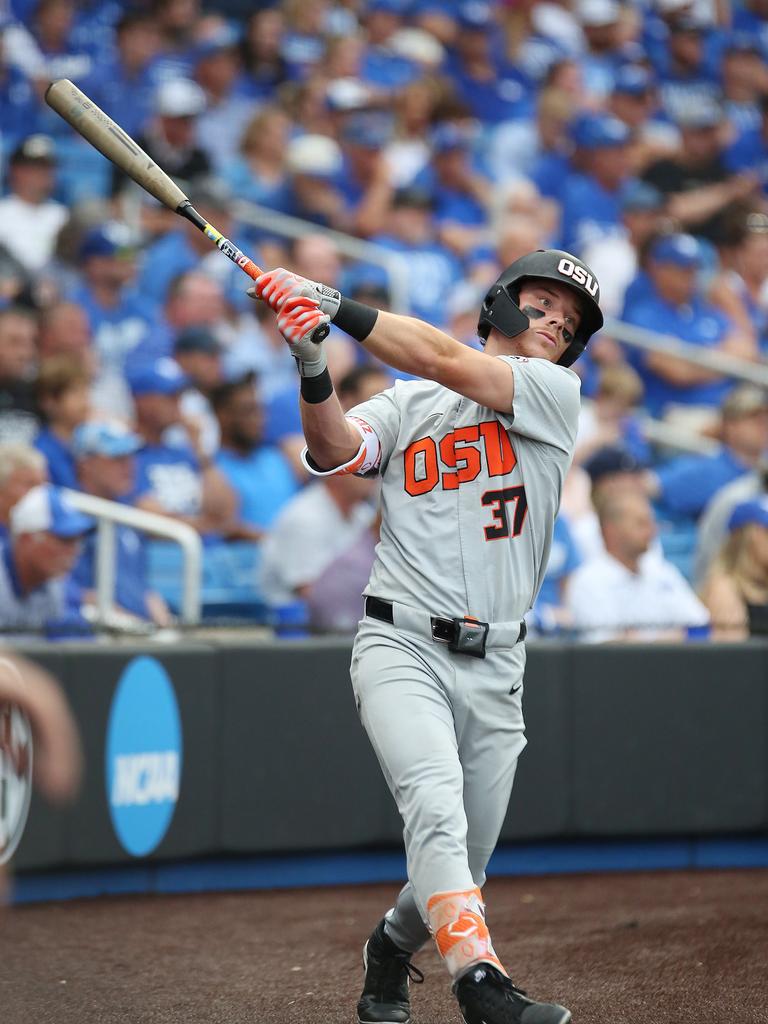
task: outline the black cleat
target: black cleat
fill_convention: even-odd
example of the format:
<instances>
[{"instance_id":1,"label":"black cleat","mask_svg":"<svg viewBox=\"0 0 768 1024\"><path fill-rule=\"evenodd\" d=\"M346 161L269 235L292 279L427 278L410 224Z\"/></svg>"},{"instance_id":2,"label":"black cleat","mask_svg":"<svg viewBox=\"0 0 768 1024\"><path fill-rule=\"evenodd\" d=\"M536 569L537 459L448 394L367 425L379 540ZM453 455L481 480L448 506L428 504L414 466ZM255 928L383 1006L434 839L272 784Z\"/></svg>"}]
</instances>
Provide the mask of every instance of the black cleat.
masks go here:
<instances>
[{"instance_id":1,"label":"black cleat","mask_svg":"<svg viewBox=\"0 0 768 1024\"><path fill-rule=\"evenodd\" d=\"M363 963L365 974L363 991L357 1006L358 1024L407 1024L410 1020L410 1005L409 986L411 980L419 983L423 981L423 974L410 962L412 954L397 947L385 933L383 919L370 936L363 950Z\"/></svg>"},{"instance_id":2,"label":"black cleat","mask_svg":"<svg viewBox=\"0 0 768 1024\"><path fill-rule=\"evenodd\" d=\"M568 1024L571 1020L571 1012L564 1007L554 1004L536 1002L530 999L501 972L489 964L481 963L460 978L453 987L464 1021L468 1024Z\"/></svg>"}]
</instances>

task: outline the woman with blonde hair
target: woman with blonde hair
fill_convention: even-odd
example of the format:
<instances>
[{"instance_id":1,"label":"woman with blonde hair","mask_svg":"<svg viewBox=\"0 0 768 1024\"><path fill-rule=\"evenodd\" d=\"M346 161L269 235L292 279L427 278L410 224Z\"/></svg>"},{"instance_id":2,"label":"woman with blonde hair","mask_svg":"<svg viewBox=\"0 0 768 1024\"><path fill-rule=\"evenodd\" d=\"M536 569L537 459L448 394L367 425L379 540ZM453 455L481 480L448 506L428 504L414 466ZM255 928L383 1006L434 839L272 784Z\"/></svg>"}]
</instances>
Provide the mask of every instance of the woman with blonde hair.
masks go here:
<instances>
[{"instance_id":1,"label":"woman with blonde hair","mask_svg":"<svg viewBox=\"0 0 768 1024\"><path fill-rule=\"evenodd\" d=\"M752 636L768 637L768 495L757 499L741 503L734 508L728 523L728 536L715 560L702 588L701 597L710 612L713 640L742 640Z\"/></svg>"}]
</instances>

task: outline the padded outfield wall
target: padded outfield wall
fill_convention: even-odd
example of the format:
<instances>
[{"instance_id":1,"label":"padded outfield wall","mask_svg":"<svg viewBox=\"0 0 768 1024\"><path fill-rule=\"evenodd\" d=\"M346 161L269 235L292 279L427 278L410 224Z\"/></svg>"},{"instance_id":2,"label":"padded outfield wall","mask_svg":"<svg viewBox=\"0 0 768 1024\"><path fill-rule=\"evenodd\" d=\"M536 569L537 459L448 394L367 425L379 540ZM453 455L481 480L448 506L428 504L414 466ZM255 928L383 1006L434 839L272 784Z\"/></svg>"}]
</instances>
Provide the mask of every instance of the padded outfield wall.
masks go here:
<instances>
[{"instance_id":1,"label":"padded outfield wall","mask_svg":"<svg viewBox=\"0 0 768 1024\"><path fill-rule=\"evenodd\" d=\"M234 646L191 644L152 648L46 647L26 651L60 678L81 729L86 761L85 783L74 806L53 810L35 793L14 859L17 872L175 861L188 858L397 847L401 842L399 819L357 716L348 674L351 647L345 642L298 641ZM530 644L524 702L529 743L521 761L502 840L566 840L602 837L757 835L768 833L768 644L603 647Z\"/></svg>"}]
</instances>

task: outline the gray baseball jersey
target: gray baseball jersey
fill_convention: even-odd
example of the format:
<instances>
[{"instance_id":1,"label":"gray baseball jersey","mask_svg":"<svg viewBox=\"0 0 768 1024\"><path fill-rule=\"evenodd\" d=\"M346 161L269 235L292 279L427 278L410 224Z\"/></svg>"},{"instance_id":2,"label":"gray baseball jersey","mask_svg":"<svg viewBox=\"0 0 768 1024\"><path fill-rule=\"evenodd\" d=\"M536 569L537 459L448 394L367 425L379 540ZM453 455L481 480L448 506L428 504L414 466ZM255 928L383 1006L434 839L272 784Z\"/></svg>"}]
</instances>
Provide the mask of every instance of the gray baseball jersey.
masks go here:
<instances>
[{"instance_id":1,"label":"gray baseball jersey","mask_svg":"<svg viewBox=\"0 0 768 1024\"><path fill-rule=\"evenodd\" d=\"M578 420L580 382L575 372L542 359L505 356L513 371L515 384L513 411L502 413L486 408L432 381L399 381L391 388L348 412L371 425L381 442L382 514L381 540L366 593L445 615L470 615L487 622L521 620L536 599L546 568L563 481L572 458Z\"/></svg>"},{"instance_id":2,"label":"gray baseball jersey","mask_svg":"<svg viewBox=\"0 0 768 1024\"><path fill-rule=\"evenodd\" d=\"M518 759L525 744L522 698L525 651L518 624L536 597L546 566L563 481L573 454L579 410L579 378L570 370L541 359L502 357L511 365L515 384L512 410L495 412L430 381L401 382L349 412L374 430L381 444L382 514L381 538L366 594L392 603L392 623L367 614L360 624L353 650L351 677L359 713L403 819L409 879L386 919L386 932L400 948L415 952L440 926L431 907L444 905L436 894L448 894L451 907L472 906L504 819ZM433 638L430 616L471 616L491 623L486 657L482 660L449 650ZM485 926L478 925L477 937L460 945L445 962L453 975L480 958L497 963Z\"/></svg>"}]
</instances>

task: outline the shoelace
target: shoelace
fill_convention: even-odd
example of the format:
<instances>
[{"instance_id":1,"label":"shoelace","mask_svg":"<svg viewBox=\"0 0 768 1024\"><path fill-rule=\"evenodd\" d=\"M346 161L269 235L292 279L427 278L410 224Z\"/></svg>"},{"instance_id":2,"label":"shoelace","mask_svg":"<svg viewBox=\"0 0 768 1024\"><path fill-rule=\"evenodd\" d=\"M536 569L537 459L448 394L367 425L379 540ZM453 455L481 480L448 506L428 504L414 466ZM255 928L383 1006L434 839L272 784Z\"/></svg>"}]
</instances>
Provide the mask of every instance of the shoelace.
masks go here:
<instances>
[{"instance_id":1,"label":"shoelace","mask_svg":"<svg viewBox=\"0 0 768 1024\"><path fill-rule=\"evenodd\" d=\"M381 995L385 1001L392 1001L388 996L397 995L396 990L401 981L402 971L404 970L411 981L417 983L424 983L424 974L412 963L409 952L400 952L376 958L377 965L383 972Z\"/></svg>"}]
</instances>

